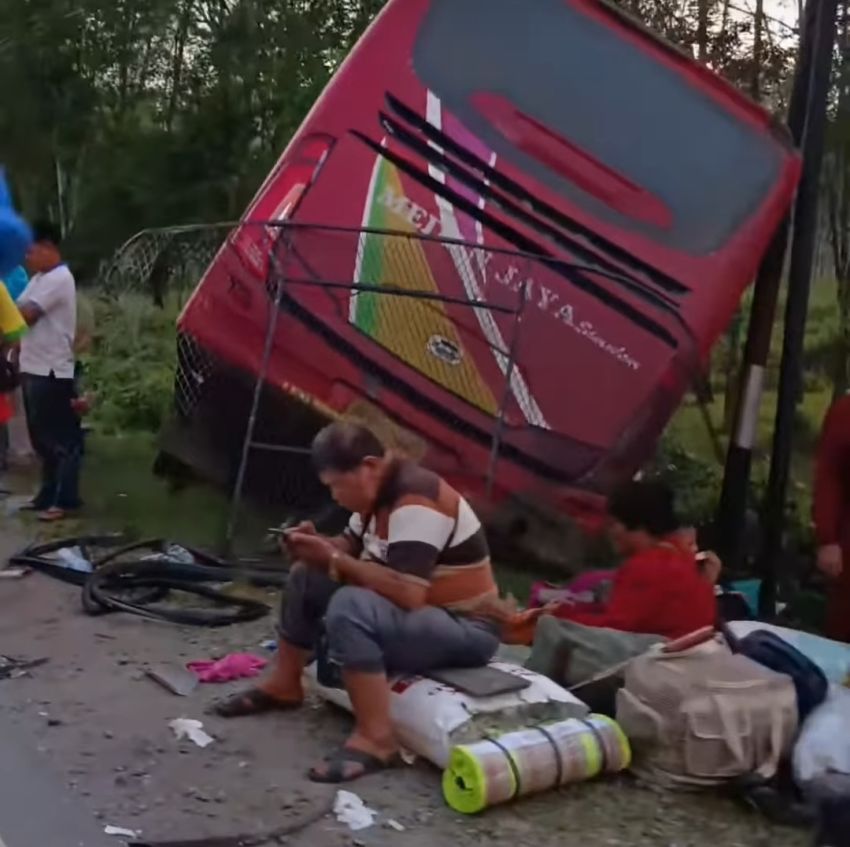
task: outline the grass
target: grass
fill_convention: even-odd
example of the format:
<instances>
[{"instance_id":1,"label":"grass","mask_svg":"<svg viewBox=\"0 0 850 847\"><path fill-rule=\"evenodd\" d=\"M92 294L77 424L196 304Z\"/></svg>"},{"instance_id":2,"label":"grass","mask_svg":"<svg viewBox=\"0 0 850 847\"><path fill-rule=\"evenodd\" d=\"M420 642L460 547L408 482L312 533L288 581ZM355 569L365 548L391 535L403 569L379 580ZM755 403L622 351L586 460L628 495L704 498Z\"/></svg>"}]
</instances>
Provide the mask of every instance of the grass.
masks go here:
<instances>
[{"instance_id":1,"label":"grass","mask_svg":"<svg viewBox=\"0 0 850 847\"><path fill-rule=\"evenodd\" d=\"M792 458L792 495L798 497L801 514L808 514L814 449L821 423L831 402L832 392L829 375L828 349L838 329L835 287L834 281L822 278L813 286L805 339L806 372L804 376L804 393L796 416ZM782 347L782 316L785 303L780 303L777 311L780 318L774 331L765 389L760 409L753 475L754 480L763 480L767 478L778 393L776 386ZM698 405L692 398L688 398L668 426L667 435L696 457L710 463L716 463L715 449ZM709 412L716 429L722 429L724 387L721 379L714 382L714 400L709 406ZM723 446L725 450L728 434L723 434Z\"/></svg>"},{"instance_id":2,"label":"grass","mask_svg":"<svg viewBox=\"0 0 850 847\"><path fill-rule=\"evenodd\" d=\"M220 544L228 512L228 501L224 493L201 484L178 490L174 489L169 482L154 475L153 466L156 455L156 436L146 433L93 436L88 444L84 470L84 494L86 502L86 522L93 530L122 531L132 537L164 537L195 546L214 548Z\"/></svg>"},{"instance_id":3,"label":"grass","mask_svg":"<svg viewBox=\"0 0 850 847\"><path fill-rule=\"evenodd\" d=\"M158 451L156 435L138 432L124 435L89 433L83 465L82 490L85 507L78 516L58 524L45 526L36 523L32 517L21 514L32 537L46 539L86 534L123 534L130 540L161 538L219 554L225 552L223 543L230 507L229 497L222 491L200 482L178 488L152 472ZM259 514L246 507L239 511L233 552L244 558L264 556L275 549L267 538L266 528L284 517ZM6 479L15 494L30 496L37 486L36 468L15 472Z\"/></svg>"}]
</instances>

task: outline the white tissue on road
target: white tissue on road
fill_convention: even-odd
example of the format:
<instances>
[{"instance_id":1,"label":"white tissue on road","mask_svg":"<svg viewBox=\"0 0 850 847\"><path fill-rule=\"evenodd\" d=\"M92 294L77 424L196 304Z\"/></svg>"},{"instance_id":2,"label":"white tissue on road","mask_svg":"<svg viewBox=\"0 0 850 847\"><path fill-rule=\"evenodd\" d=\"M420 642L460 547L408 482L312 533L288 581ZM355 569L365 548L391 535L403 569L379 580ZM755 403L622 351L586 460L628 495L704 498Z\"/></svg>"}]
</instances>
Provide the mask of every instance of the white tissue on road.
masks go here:
<instances>
[{"instance_id":1,"label":"white tissue on road","mask_svg":"<svg viewBox=\"0 0 850 847\"><path fill-rule=\"evenodd\" d=\"M214 742L214 738L204 731L202 722L197 720L184 718L179 718L170 722L170 726L174 732L178 740L188 738L198 746L203 748Z\"/></svg>"},{"instance_id":2,"label":"white tissue on road","mask_svg":"<svg viewBox=\"0 0 850 847\"><path fill-rule=\"evenodd\" d=\"M348 791L340 790L336 796L333 809L337 821L346 825L353 831L359 831L371 827L375 821L376 812L368 807L358 795Z\"/></svg>"}]
</instances>

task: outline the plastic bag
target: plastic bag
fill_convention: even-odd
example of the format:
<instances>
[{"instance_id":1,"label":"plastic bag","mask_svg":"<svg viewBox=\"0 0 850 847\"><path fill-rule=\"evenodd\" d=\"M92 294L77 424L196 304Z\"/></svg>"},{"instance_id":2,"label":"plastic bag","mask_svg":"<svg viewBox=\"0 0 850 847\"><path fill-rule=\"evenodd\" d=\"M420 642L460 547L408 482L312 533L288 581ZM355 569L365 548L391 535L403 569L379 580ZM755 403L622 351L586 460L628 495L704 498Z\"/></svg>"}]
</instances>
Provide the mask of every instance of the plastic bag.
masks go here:
<instances>
[{"instance_id":1,"label":"plastic bag","mask_svg":"<svg viewBox=\"0 0 850 847\"><path fill-rule=\"evenodd\" d=\"M845 644L800 631L762 623L757 621L734 621L727 625L736 638L743 638L758 630L765 630L773 633L790 644L806 656L822 669L828 680L839 685L850 685L850 645Z\"/></svg>"},{"instance_id":2,"label":"plastic bag","mask_svg":"<svg viewBox=\"0 0 850 847\"><path fill-rule=\"evenodd\" d=\"M493 662L490 667L530 680L530 686L521 691L484 698L475 698L430 679L419 677L400 677L392 683L391 714L396 731L403 746L414 753L422 756L441 768L447 767L453 746L476 742L490 735L496 735L545 722L553 722L575 717L585 718L590 712L584 703L547 678L512 664ZM341 689L326 688L318 684L315 664L306 670L307 683L324 699L351 712L351 705L347 693Z\"/></svg>"},{"instance_id":3,"label":"plastic bag","mask_svg":"<svg viewBox=\"0 0 850 847\"><path fill-rule=\"evenodd\" d=\"M796 781L801 788L831 774L842 774L850 776L850 690L833 684L824 703L812 712L803 727L793 753L793 768Z\"/></svg>"},{"instance_id":4,"label":"plastic bag","mask_svg":"<svg viewBox=\"0 0 850 847\"><path fill-rule=\"evenodd\" d=\"M32 236L29 226L16 213L11 204L11 198L2 168L0 168L0 277L4 276L23 263L25 253L31 242Z\"/></svg>"}]
</instances>

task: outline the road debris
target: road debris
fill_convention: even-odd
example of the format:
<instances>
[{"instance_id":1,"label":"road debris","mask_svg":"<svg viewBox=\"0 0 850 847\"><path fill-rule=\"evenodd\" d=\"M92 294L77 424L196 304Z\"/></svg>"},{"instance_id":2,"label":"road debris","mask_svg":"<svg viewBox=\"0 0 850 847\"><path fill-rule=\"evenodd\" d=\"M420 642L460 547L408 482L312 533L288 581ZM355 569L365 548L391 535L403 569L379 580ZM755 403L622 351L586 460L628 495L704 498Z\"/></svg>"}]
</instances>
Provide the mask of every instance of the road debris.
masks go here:
<instances>
[{"instance_id":1,"label":"road debris","mask_svg":"<svg viewBox=\"0 0 850 847\"><path fill-rule=\"evenodd\" d=\"M141 834L135 830L109 825L104 827L104 834L112 836L116 836L135 839Z\"/></svg>"},{"instance_id":2,"label":"road debris","mask_svg":"<svg viewBox=\"0 0 850 847\"><path fill-rule=\"evenodd\" d=\"M197 839L183 840L153 841L134 841L130 843L130 847L258 847L275 842L284 843L287 838L305 830L325 817L332 809L332 803L328 802L321 805L300 819L268 831L258 833L218 837L202 837Z\"/></svg>"},{"instance_id":3,"label":"road debris","mask_svg":"<svg viewBox=\"0 0 850 847\"><path fill-rule=\"evenodd\" d=\"M48 557L53 559L57 564L70 570L85 573L92 573L94 569L92 564L83 554L80 546L63 547Z\"/></svg>"},{"instance_id":4,"label":"road debris","mask_svg":"<svg viewBox=\"0 0 850 847\"><path fill-rule=\"evenodd\" d=\"M213 743L214 738L204 731L202 722L197 720L184 718L179 718L170 722L169 726L172 728L178 740L188 738L198 746L204 748Z\"/></svg>"},{"instance_id":5,"label":"road debris","mask_svg":"<svg viewBox=\"0 0 850 847\"><path fill-rule=\"evenodd\" d=\"M48 658L42 658L31 660L0 655L0 680L7 679L12 679L27 676L29 671L48 662Z\"/></svg>"},{"instance_id":6,"label":"road debris","mask_svg":"<svg viewBox=\"0 0 850 847\"><path fill-rule=\"evenodd\" d=\"M197 676L198 680L203 683L223 683L246 678L256 677L265 668L268 663L266 659L247 653L234 653L217 660L207 660L190 662L187 666L188 670Z\"/></svg>"},{"instance_id":7,"label":"road debris","mask_svg":"<svg viewBox=\"0 0 850 847\"><path fill-rule=\"evenodd\" d=\"M197 688L199 681L196 675L184 668L173 664L160 664L146 669L147 675L166 689L179 696L188 696Z\"/></svg>"},{"instance_id":8,"label":"road debris","mask_svg":"<svg viewBox=\"0 0 850 847\"><path fill-rule=\"evenodd\" d=\"M360 797L352 792L341 790L336 795L333 808L337 821L346 825L354 832L366 829L374 825L375 819L377 813L366 805Z\"/></svg>"},{"instance_id":9,"label":"road debris","mask_svg":"<svg viewBox=\"0 0 850 847\"><path fill-rule=\"evenodd\" d=\"M22 578L28 575L32 572L30 568L24 567L7 567L0 571L0 579L9 580Z\"/></svg>"}]
</instances>

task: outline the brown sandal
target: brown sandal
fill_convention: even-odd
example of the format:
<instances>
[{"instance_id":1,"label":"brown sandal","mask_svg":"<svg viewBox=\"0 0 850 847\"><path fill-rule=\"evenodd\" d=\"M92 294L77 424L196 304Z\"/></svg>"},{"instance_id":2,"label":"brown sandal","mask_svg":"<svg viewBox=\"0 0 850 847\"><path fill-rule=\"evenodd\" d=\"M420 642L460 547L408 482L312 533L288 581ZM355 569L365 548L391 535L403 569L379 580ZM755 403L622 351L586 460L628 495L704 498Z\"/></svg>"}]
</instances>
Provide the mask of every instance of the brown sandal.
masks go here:
<instances>
[{"instance_id":1,"label":"brown sandal","mask_svg":"<svg viewBox=\"0 0 850 847\"><path fill-rule=\"evenodd\" d=\"M236 694L213 705L210 711L217 716L224 718L236 718L262 714L275 711L290 711L300 708L302 704L300 701L283 701L271 695L259 688L254 688Z\"/></svg>"}]
</instances>

